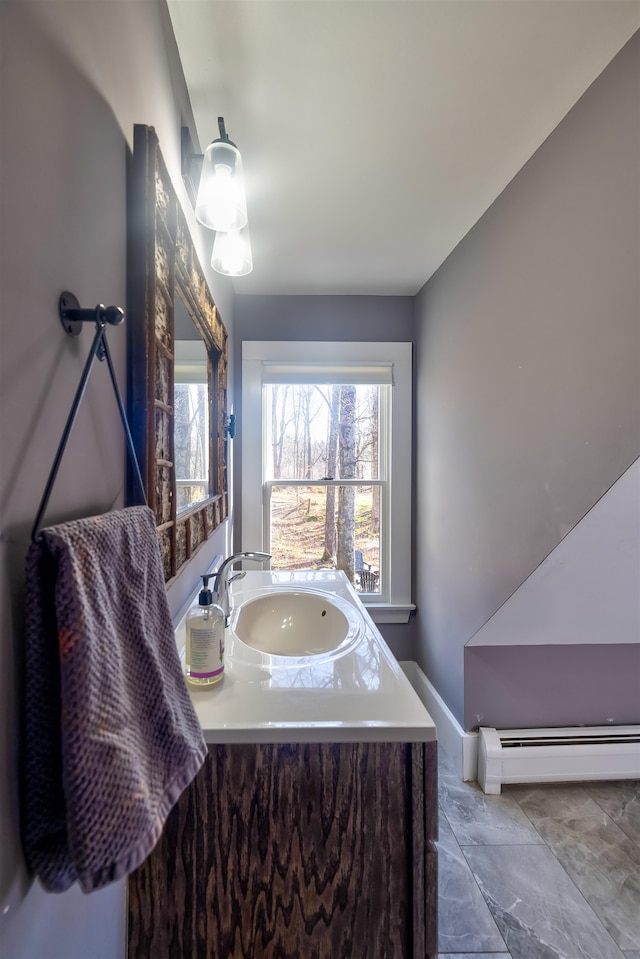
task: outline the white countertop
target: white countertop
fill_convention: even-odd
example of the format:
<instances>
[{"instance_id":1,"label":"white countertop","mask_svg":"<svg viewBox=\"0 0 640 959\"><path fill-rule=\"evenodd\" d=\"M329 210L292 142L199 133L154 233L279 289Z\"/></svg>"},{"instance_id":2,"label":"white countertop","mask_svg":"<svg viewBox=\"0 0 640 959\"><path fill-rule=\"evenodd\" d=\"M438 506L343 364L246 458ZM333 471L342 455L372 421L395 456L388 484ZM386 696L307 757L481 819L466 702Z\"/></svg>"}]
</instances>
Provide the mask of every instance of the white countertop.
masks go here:
<instances>
[{"instance_id":1,"label":"white countertop","mask_svg":"<svg viewBox=\"0 0 640 959\"><path fill-rule=\"evenodd\" d=\"M343 651L304 658L265 655L239 641L231 628L227 630L224 679L211 687L188 686L207 743L274 743L382 741L420 742L437 740L435 725L344 574L332 571L247 571L245 576L231 586L231 603L233 608L266 590L305 589L322 590L348 601L362 618L361 639ZM184 615L176 628L177 644L184 664L185 619Z\"/></svg>"}]
</instances>

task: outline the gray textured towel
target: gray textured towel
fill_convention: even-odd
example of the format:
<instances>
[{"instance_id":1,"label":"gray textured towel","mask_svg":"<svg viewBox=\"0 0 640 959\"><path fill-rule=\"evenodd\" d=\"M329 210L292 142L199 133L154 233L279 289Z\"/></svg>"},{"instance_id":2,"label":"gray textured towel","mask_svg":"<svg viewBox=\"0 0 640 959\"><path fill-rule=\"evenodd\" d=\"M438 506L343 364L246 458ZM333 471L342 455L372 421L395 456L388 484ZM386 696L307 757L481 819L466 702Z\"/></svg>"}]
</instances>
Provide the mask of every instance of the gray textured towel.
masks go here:
<instances>
[{"instance_id":1,"label":"gray textured towel","mask_svg":"<svg viewBox=\"0 0 640 959\"><path fill-rule=\"evenodd\" d=\"M128 874L144 860L158 840L168 812L204 762L207 748L183 678L165 591L153 513L145 507L134 507L45 529L28 551L27 568L25 758L23 789L23 837L27 860L48 891L63 891L77 881L86 893Z\"/></svg>"}]
</instances>

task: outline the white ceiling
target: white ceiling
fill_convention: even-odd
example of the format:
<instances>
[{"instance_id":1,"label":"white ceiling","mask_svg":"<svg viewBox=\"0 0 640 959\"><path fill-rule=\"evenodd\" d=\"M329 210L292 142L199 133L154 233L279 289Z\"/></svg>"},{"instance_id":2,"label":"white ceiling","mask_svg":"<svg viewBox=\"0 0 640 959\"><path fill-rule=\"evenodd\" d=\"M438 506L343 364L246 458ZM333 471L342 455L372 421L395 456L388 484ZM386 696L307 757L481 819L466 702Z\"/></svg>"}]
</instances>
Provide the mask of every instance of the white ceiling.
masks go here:
<instances>
[{"instance_id":1,"label":"white ceiling","mask_svg":"<svg viewBox=\"0 0 640 959\"><path fill-rule=\"evenodd\" d=\"M254 264L251 275L233 281L236 293L415 294L640 25L639 0L168 0L169 7L202 148L218 135L217 116L224 116L227 130L243 156Z\"/></svg>"}]
</instances>

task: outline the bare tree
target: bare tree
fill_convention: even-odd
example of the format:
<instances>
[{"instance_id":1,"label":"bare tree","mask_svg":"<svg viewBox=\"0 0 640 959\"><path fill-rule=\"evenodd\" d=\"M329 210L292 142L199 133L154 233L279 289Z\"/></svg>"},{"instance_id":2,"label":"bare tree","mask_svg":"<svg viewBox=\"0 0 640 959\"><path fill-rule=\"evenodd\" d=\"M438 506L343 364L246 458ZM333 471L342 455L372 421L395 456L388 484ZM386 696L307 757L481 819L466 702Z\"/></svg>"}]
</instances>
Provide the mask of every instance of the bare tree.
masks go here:
<instances>
[{"instance_id":1,"label":"bare tree","mask_svg":"<svg viewBox=\"0 0 640 959\"><path fill-rule=\"evenodd\" d=\"M355 576L355 490L352 485L339 486L337 528L337 568L343 570L352 583ZM342 386L340 391L339 416L339 455L340 479L355 479L357 458L356 453L355 418L356 400L356 386Z\"/></svg>"},{"instance_id":2,"label":"bare tree","mask_svg":"<svg viewBox=\"0 0 640 959\"><path fill-rule=\"evenodd\" d=\"M206 389L201 383L194 389L176 387L174 393L175 441L176 472L184 478L203 477L205 472L206 456L206 437L204 431L206 420L205 402L206 398Z\"/></svg>"},{"instance_id":3,"label":"bare tree","mask_svg":"<svg viewBox=\"0 0 640 959\"><path fill-rule=\"evenodd\" d=\"M178 480L200 480L191 486L181 485L178 492L178 505L179 509L206 493L202 488L208 477L207 463L208 441L206 433L206 408L207 390L204 384L190 385L176 384L174 391L174 455Z\"/></svg>"},{"instance_id":4,"label":"bare tree","mask_svg":"<svg viewBox=\"0 0 640 959\"><path fill-rule=\"evenodd\" d=\"M180 478L189 476L190 449L191 439L191 423L190 400L188 390L183 388L176 384L174 391L174 455L177 474Z\"/></svg>"},{"instance_id":5,"label":"bare tree","mask_svg":"<svg viewBox=\"0 0 640 959\"><path fill-rule=\"evenodd\" d=\"M289 389L288 384L282 389L277 385L273 385L271 393L272 446L273 464L273 478L277 479L281 478L283 447L284 437L288 421L285 414ZM280 411L278 414L278 402L280 399Z\"/></svg>"},{"instance_id":6,"label":"bare tree","mask_svg":"<svg viewBox=\"0 0 640 959\"><path fill-rule=\"evenodd\" d=\"M301 397L304 417L303 425L304 431L304 439L303 443L304 451L304 479L312 479L312 459L311 436L311 395L314 387L305 387L302 391Z\"/></svg>"},{"instance_id":7,"label":"bare tree","mask_svg":"<svg viewBox=\"0 0 640 959\"><path fill-rule=\"evenodd\" d=\"M372 391L371 426L372 448L372 477L380 480L380 472L378 459L379 443L379 392L376 386ZM373 487L371 524L373 530L379 530L380 516L380 503L379 488Z\"/></svg>"},{"instance_id":8,"label":"bare tree","mask_svg":"<svg viewBox=\"0 0 640 959\"><path fill-rule=\"evenodd\" d=\"M334 385L331 390L331 399L327 446L326 477L332 479L336 477L340 394L340 387ZM335 512L336 490L335 486L327 486L326 493L324 551L322 558L323 563L334 561L336 555L336 519Z\"/></svg>"}]
</instances>

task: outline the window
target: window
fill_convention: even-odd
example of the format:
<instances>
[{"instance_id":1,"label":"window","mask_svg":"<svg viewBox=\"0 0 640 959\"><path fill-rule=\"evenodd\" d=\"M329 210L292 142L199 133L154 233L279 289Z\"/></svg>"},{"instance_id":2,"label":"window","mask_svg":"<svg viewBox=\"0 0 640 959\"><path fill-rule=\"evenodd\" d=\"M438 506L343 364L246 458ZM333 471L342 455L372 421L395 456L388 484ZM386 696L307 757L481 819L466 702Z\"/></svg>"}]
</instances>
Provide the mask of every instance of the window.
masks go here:
<instances>
[{"instance_id":1,"label":"window","mask_svg":"<svg viewBox=\"0 0 640 959\"><path fill-rule=\"evenodd\" d=\"M296 343L260 341L243 343L242 386L242 548L273 552L273 568L343 568L378 622L406 622L411 606L411 343Z\"/></svg>"}]
</instances>

